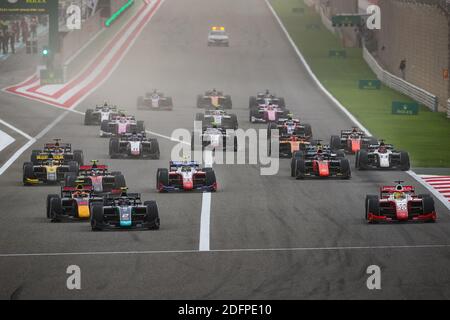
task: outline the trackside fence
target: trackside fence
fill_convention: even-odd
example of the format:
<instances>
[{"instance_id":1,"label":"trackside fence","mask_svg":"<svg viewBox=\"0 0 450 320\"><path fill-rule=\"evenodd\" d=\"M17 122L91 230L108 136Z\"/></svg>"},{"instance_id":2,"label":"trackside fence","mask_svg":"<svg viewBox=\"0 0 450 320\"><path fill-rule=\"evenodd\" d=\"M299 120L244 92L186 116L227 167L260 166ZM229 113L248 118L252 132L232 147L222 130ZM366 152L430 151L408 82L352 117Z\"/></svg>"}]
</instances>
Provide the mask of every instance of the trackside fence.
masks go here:
<instances>
[{"instance_id":1,"label":"trackside fence","mask_svg":"<svg viewBox=\"0 0 450 320\"><path fill-rule=\"evenodd\" d=\"M426 106L433 111L436 112L438 111L438 97L430 93L425 90L414 85L394 75L383 69L380 65L365 46L363 48L363 55L364 59L376 75L379 80L380 80L387 86L408 96L414 100L417 101Z\"/></svg>"}]
</instances>

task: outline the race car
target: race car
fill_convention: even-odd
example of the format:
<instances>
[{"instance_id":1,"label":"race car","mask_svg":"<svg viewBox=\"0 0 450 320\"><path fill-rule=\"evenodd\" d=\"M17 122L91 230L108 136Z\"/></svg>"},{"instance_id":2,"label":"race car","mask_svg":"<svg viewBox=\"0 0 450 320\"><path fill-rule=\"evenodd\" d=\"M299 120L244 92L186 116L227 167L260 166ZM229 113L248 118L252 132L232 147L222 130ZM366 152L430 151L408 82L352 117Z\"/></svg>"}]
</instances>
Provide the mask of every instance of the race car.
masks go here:
<instances>
[{"instance_id":1,"label":"race car","mask_svg":"<svg viewBox=\"0 0 450 320\"><path fill-rule=\"evenodd\" d=\"M308 177L317 177L321 178L332 177L336 177L344 179L351 179L351 171L349 161L342 152L338 153L333 153L330 147L322 145L320 141L314 145L307 147L305 151L300 151L294 152L291 162L291 175L297 179L304 179Z\"/></svg>"},{"instance_id":2,"label":"race car","mask_svg":"<svg viewBox=\"0 0 450 320\"><path fill-rule=\"evenodd\" d=\"M365 201L365 218L368 223L385 222L404 222L409 221L436 222L437 216L433 198L428 194L424 194L416 195L414 186L407 186L403 185L403 181L395 181L396 185L392 186L384 186L380 188L380 195L367 195Z\"/></svg>"},{"instance_id":3,"label":"race car","mask_svg":"<svg viewBox=\"0 0 450 320\"><path fill-rule=\"evenodd\" d=\"M145 229L156 230L160 228L160 221L158 207L155 201L146 201L142 202L140 193L128 193L124 191L120 196L106 196L103 204L95 203L92 205L91 224L92 231L100 231L108 229L132 229L141 228Z\"/></svg>"},{"instance_id":4,"label":"race car","mask_svg":"<svg viewBox=\"0 0 450 320\"><path fill-rule=\"evenodd\" d=\"M262 123L278 122L281 118L287 118L291 111L269 103L268 105L261 105L253 107L249 110L249 120L252 124L257 122Z\"/></svg>"},{"instance_id":5,"label":"race car","mask_svg":"<svg viewBox=\"0 0 450 320\"><path fill-rule=\"evenodd\" d=\"M140 133L128 133L122 134L118 137L111 137L109 145L109 154L112 159L119 158L144 158L159 159L160 155L159 144L157 139L153 139L147 138L145 132Z\"/></svg>"},{"instance_id":6,"label":"race car","mask_svg":"<svg viewBox=\"0 0 450 320\"><path fill-rule=\"evenodd\" d=\"M64 180L64 187L73 188L80 185L91 190L92 193L96 195L103 195L111 193L116 194L121 192L121 188L126 187L126 182L124 177L121 172L109 172L107 165L98 165L98 160L92 160L92 165L87 165L81 166L77 175L71 173L67 174Z\"/></svg>"},{"instance_id":7,"label":"race car","mask_svg":"<svg viewBox=\"0 0 450 320\"><path fill-rule=\"evenodd\" d=\"M279 158L292 158L293 154L299 151L304 150L310 145L310 142L304 137L294 135L290 136L283 136L279 137ZM269 140L268 147L268 156L272 156L271 144Z\"/></svg>"},{"instance_id":8,"label":"race car","mask_svg":"<svg viewBox=\"0 0 450 320\"><path fill-rule=\"evenodd\" d=\"M351 128L353 129L347 130L342 130L340 136L335 135L331 137L330 141L330 145L333 150L339 150L341 149L348 153L354 154L362 149L367 150L370 145L378 144L377 138L367 136L363 131L356 127Z\"/></svg>"},{"instance_id":9,"label":"race car","mask_svg":"<svg viewBox=\"0 0 450 320\"><path fill-rule=\"evenodd\" d=\"M58 183L64 180L66 174L70 173L76 175L78 174L79 166L78 162L73 161L69 161L66 165L61 159L55 158L50 158L36 165L31 162L24 163L23 168L23 183L25 186L34 185L41 183L49 184L54 183Z\"/></svg>"},{"instance_id":10,"label":"race car","mask_svg":"<svg viewBox=\"0 0 450 320\"><path fill-rule=\"evenodd\" d=\"M271 135L271 130L275 130L278 132L278 136L282 138L289 138L293 136L296 136L301 139L309 141L312 137L312 129L310 124L305 123L301 123L299 119L293 119L291 114L286 118L279 118L277 122L269 122L268 127L268 139Z\"/></svg>"},{"instance_id":11,"label":"race car","mask_svg":"<svg viewBox=\"0 0 450 320\"><path fill-rule=\"evenodd\" d=\"M166 97L163 93L159 92L155 89L153 92L145 93L147 95L138 97L137 104L137 109L150 110L173 110L173 104L172 97Z\"/></svg>"},{"instance_id":12,"label":"race car","mask_svg":"<svg viewBox=\"0 0 450 320\"><path fill-rule=\"evenodd\" d=\"M196 114L196 121L202 121L202 127L210 127L214 123L218 126L225 129L231 129L238 130L238 122L236 114L229 114L223 110L218 109L216 110L205 110L205 114L199 113Z\"/></svg>"},{"instance_id":13,"label":"race car","mask_svg":"<svg viewBox=\"0 0 450 320\"><path fill-rule=\"evenodd\" d=\"M202 149L203 151L207 146L212 150L216 150L221 149L224 151L229 150L238 151L238 145L237 136L234 134L228 134L226 129L222 127L218 127L214 123L212 127L204 127L199 137L198 141L201 141ZM196 134L194 131L191 136L191 151L195 150L196 142Z\"/></svg>"},{"instance_id":14,"label":"race car","mask_svg":"<svg viewBox=\"0 0 450 320\"><path fill-rule=\"evenodd\" d=\"M212 168L201 168L197 161L170 161L169 169L159 168L157 172L157 176L156 189L160 192L183 191L189 191L196 190L208 192L216 192L218 187L217 185L215 173Z\"/></svg>"},{"instance_id":15,"label":"race car","mask_svg":"<svg viewBox=\"0 0 450 320\"><path fill-rule=\"evenodd\" d=\"M225 28L222 26L213 26L210 30L208 34L208 46L224 46L228 47L229 45L229 37L227 33L225 32Z\"/></svg>"},{"instance_id":16,"label":"race car","mask_svg":"<svg viewBox=\"0 0 450 320\"><path fill-rule=\"evenodd\" d=\"M123 113L118 116L116 116L109 120L102 121L101 125L100 136L105 137L118 136L122 134L136 132L140 133L145 131L144 121L137 121L134 116L127 116Z\"/></svg>"},{"instance_id":17,"label":"race car","mask_svg":"<svg viewBox=\"0 0 450 320\"><path fill-rule=\"evenodd\" d=\"M45 144L43 150L33 150L31 155L30 160L35 166L49 159L60 160L62 163L67 164L71 161L75 161L80 165L82 165L84 161L83 150L74 150L72 153L72 147L70 143L60 143L61 139L54 139L55 142Z\"/></svg>"},{"instance_id":18,"label":"race car","mask_svg":"<svg viewBox=\"0 0 450 320\"><path fill-rule=\"evenodd\" d=\"M395 169L404 171L408 171L410 168L410 161L409 154L404 151L396 151L393 145L387 144L382 140L378 143L373 145L369 145L368 150L359 150L356 154L356 159L355 164L356 168L360 170L379 169Z\"/></svg>"},{"instance_id":19,"label":"race car","mask_svg":"<svg viewBox=\"0 0 450 320\"><path fill-rule=\"evenodd\" d=\"M231 96L229 95L224 95L223 92L214 89L210 91L206 91L204 95L199 94L197 97L197 108L215 109L216 108L231 109L232 107L232 103Z\"/></svg>"},{"instance_id":20,"label":"race car","mask_svg":"<svg viewBox=\"0 0 450 320\"><path fill-rule=\"evenodd\" d=\"M283 97L278 97L274 94L270 93L271 92L267 89L266 91L262 93L262 92L256 94L258 95L254 96L249 97L249 108L257 107L262 106L266 106L270 104L277 106L282 109L285 108L285 101Z\"/></svg>"},{"instance_id":21,"label":"race car","mask_svg":"<svg viewBox=\"0 0 450 320\"><path fill-rule=\"evenodd\" d=\"M114 106L110 105L106 102L101 106L96 106L95 109L90 109L86 110L85 114L84 123L86 125L99 125L104 121L110 120L114 117L118 115L118 113L117 106Z\"/></svg>"},{"instance_id":22,"label":"race car","mask_svg":"<svg viewBox=\"0 0 450 320\"><path fill-rule=\"evenodd\" d=\"M51 194L47 196L47 218L52 220L50 222L59 222L63 220L86 220L90 218L91 212L91 208L94 203L101 204L103 203L103 197L99 196L92 192L92 187L87 187L81 184L75 187L62 186L60 194Z\"/></svg>"}]
</instances>

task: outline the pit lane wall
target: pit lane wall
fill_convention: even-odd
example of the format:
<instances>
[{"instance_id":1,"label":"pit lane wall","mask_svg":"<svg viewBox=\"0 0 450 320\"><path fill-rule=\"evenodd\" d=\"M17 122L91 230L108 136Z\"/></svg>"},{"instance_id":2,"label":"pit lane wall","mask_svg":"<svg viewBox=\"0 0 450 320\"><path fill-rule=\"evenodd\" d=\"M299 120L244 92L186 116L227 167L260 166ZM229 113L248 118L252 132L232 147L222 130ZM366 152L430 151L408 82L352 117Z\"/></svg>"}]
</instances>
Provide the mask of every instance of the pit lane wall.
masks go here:
<instances>
[{"instance_id":1,"label":"pit lane wall","mask_svg":"<svg viewBox=\"0 0 450 320\"><path fill-rule=\"evenodd\" d=\"M105 28L105 22L108 18L101 15L101 8L90 17L82 21L82 26L81 30L69 30L66 28L60 28L60 51L57 60L59 64L63 66L64 72L64 77L66 81L75 76L86 63L92 59L102 48L103 43L102 38L111 38L116 30L115 24L120 24L120 20L124 20L130 15L126 12L109 28ZM111 15L128 2L128 0L106 0L110 2ZM134 4L128 11L132 11L131 8L142 5L142 0L136 0ZM100 0L97 5L100 6ZM103 33L107 33L105 36Z\"/></svg>"}]
</instances>

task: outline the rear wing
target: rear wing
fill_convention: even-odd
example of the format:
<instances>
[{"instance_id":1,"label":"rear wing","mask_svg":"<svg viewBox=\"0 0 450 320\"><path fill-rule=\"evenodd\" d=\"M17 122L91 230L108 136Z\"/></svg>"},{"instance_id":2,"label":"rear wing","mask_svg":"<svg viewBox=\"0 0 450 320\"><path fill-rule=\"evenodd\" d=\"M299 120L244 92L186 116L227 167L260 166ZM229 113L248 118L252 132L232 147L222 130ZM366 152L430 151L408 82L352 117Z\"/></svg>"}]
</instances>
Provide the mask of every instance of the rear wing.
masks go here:
<instances>
[{"instance_id":1,"label":"rear wing","mask_svg":"<svg viewBox=\"0 0 450 320\"><path fill-rule=\"evenodd\" d=\"M198 168L200 167L200 164L198 162L194 161L170 161L169 164L170 171L175 171L177 168L187 166Z\"/></svg>"},{"instance_id":2,"label":"rear wing","mask_svg":"<svg viewBox=\"0 0 450 320\"><path fill-rule=\"evenodd\" d=\"M401 192L405 193L414 194L415 192L415 187L413 186L402 186L402 189L398 189L398 186L383 186L381 187L380 188L380 197L383 198L389 197L392 194L396 192Z\"/></svg>"}]
</instances>

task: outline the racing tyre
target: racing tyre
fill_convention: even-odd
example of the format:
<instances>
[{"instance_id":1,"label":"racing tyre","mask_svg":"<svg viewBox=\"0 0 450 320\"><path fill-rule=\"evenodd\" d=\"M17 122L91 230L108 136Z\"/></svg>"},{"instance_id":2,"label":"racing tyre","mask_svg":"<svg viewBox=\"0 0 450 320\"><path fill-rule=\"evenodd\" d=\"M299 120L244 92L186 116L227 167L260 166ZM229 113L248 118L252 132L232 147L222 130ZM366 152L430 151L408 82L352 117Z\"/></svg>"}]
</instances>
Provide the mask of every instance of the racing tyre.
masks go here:
<instances>
[{"instance_id":1,"label":"racing tyre","mask_svg":"<svg viewBox=\"0 0 450 320\"><path fill-rule=\"evenodd\" d=\"M267 137L269 140L271 136L271 130L276 130L278 128L276 123L272 122L270 122L269 124L268 122Z\"/></svg>"},{"instance_id":2,"label":"racing tyre","mask_svg":"<svg viewBox=\"0 0 450 320\"><path fill-rule=\"evenodd\" d=\"M435 212L435 207L434 200L430 195L426 194L422 194L418 197L421 198L423 202L423 214L428 214L434 212Z\"/></svg>"},{"instance_id":3,"label":"racing tyre","mask_svg":"<svg viewBox=\"0 0 450 320\"><path fill-rule=\"evenodd\" d=\"M367 169L368 161L368 152L365 150L359 150L358 152L356 166L359 170L363 170Z\"/></svg>"},{"instance_id":4,"label":"racing tyre","mask_svg":"<svg viewBox=\"0 0 450 320\"><path fill-rule=\"evenodd\" d=\"M150 152L152 156L152 159L156 159L154 160L160 159L160 151L159 144L158 140L154 139L152 139L151 142Z\"/></svg>"},{"instance_id":5,"label":"racing tyre","mask_svg":"<svg viewBox=\"0 0 450 320\"><path fill-rule=\"evenodd\" d=\"M158 207L156 202L154 201L145 201L144 204L146 206L147 210L147 214L146 218L148 225L148 229L153 230L158 230L160 227L160 221Z\"/></svg>"},{"instance_id":6,"label":"racing tyre","mask_svg":"<svg viewBox=\"0 0 450 320\"><path fill-rule=\"evenodd\" d=\"M156 189L161 192L163 191L159 188L162 186L168 186L169 184L169 173L168 169L163 168L159 168L157 171L157 184Z\"/></svg>"},{"instance_id":7,"label":"racing tyre","mask_svg":"<svg viewBox=\"0 0 450 320\"><path fill-rule=\"evenodd\" d=\"M34 179L34 171L33 167L34 167L33 163L30 162L26 162L23 166L23 184L26 186L31 184L27 182L27 179Z\"/></svg>"},{"instance_id":8,"label":"racing tyre","mask_svg":"<svg viewBox=\"0 0 450 320\"><path fill-rule=\"evenodd\" d=\"M81 150L74 150L73 155L73 160L79 164L81 166L82 166L84 162L84 158L83 151Z\"/></svg>"},{"instance_id":9,"label":"racing tyre","mask_svg":"<svg viewBox=\"0 0 450 320\"><path fill-rule=\"evenodd\" d=\"M137 121L137 132L140 133L145 132L145 128L144 121Z\"/></svg>"},{"instance_id":10,"label":"racing tyre","mask_svg":"<svg viewBox=\"0 0 450 320\"><path fill-rule=\"evenodd\" d=\"M373 221L369 221L368 218L368 214L369 212L373 214L378 215L380 214L379 200L379 196L375 195L368 195L366 196L365 205L365 218L367 222L372 223L373 223Z\"/></svg>"},{"instance_id":11,"label":"racing tyre","mask_svg":"<svg viewBox=\"0 0 450 320\"><path fill-rule=\"evenodd\" d=\"M126 187L126 183L125 179L123 175L116 175L114 180L114 188L117 189L125 188Z\"/></svg>"},{"instance_id":12,"label":"racing tyre","mask_svg":"<svg viewBox=\"0 0 450 320\"><path fill-rule=\"evenodd\" d=\"M304 155L302 151L297 151L293 153L291 161L291 177L296 177L296 160L302 159L302 158Z\"/></svg>"},{"instance_id":13,"label":"racing tyre","mask_svg":"<svg viewBox=\"0 0 450 320\"><path fill-rule=\"evenodd\" d=\"M239 129L238 128L238 123L237 116L236 114L232 114L230 115L231 119L230 120L232 124L232 128L235 130Z\"/></svg>"},{"instance_id":14,"label":"racing tyre","mask_svg":"<svg viewBox=\"0 0 450 320\"><path fill-rule=\"evenodd\" d=\"M295 168L296 166L295 176L297 180L306 178L305 177L305 174L306 170L305 163L303 159L297 159L299 160L295 160Z\"/></svg>"},{"instance_id":15,"label":"racing tyre","mask_svg":"<svg viewBox=\"0 0 450 320\"><path fill-rule=\"evenodd\" d=\"M51 194L47 196L46 209L46 214L48 219L51 219L51 202L53 198L61 199L59 198L61 197L57 194Z\"/></svg>"},{"instance_id":16,"label":"racing tyre","mask_svg":"<svg viewBox=\"0 0 450 320\"><path fill-rule=\"evenodd\" d=\"M257 106L253 107L252 107L249 112L249 122L253 123L252 118L253 117L257 118L259 114L259 111Z\"/></svg>"},{"instance_id":17,"label":"racing tyre","mask_svg":"<svg viewBox=\"0 0 450 320\"><path fill-rule=\"evenodd\" d=\"M279 98L279 101L278 106L283 109L284 108L286 107L284 98Z\"/></svg>"},{"instance_id":18,"label":"racing tyre","mask_svg":"<svg viewBox=\"0 0 450 320\"><path fill-rule=\"evenodd\" d=\"M231 97L230 95L226 95L225 97L224 106L225 109L232 109L232 102Z\"/></svg>"},{"instance_id":19,"label":"racing tyre","mask_svg":"<svg viewBox=\"0 0 450 320\"><path fill-rule=\"evenodd\" d=\"M64 185L66 187L76 187L77 175L75 175L71 172L65 174Z\"/></svg>"},{"instance_id":20,"label":"racing tyre","mask_svg":"<svg viewBox=\"0 0 450 320\"><path fill-rule=\"evenodd\" d=\"M92 109L88 109L85 114L84 123L84 125L92 125L92 117L93 111Z\"/></svg>"},{"instance_id":21,"label":"racing tyre","mask_svg":"<svg viewBox=\"0 0 450 320\"><path fill-rule=\"evenodd\" d=\"M118 157L119 153L119 144L120 146L119 138L114 137L110 139L109 146L109 154L112 159Z\"/></svg>"},{"instance_id":22,"label":"racing tyre","mask_svg":"<svg viewBox=\"0 0 450 320\"><path fill-rule=\"evenodd\" d=\"M103 229L104 218L103 215L103 205L95 204L92 207L91 221L91 225L92 231L102 231Z\"/></svg>"},{"instance_id":23,"label":"racing tyre","mask_svg":"<svg viewBox=\"0 0 450 320\"><path fill-rule=\"evenodd\" d=\"M63 211L60 197L58 195L57 199L56 197L51 199L50 202L50 214L51 222L59 222L60 220L60 216L61 216Z\"/></svg>"},{"instance_id":24,"label":"racing tyre","mask_svg":"<svg viewBox=\"0 0 450 320\"><path fill-rule=\"evenodd\" d=\"M340 136L334 135L332 137L331 135L330 144L331 150L335 151L341 149L341 140Z\"/></svg>"},{"instance_id":25,"label":"racing tyre","mask_svg":"<svg viewBox=\"0 0 450 320\"><path fill-rule=\"evenodd\" d=\"M209 170L204 172L206 173L205 184L208 186L212 186L216 184L216 179L215 172L213 170ZM214 186L212 190L214 193L216 190L216 188Z\"/></svg>"},{"instance_id":26,"label":"racing tyre","mask_svg":"<svg viewBox=\"0 0 450 320\"><path fill-rule=\"evenodd\" d=\"M310 139L313 135L312 132L312 128L310 124L303 124L304 128L304 132L305 136L310 137Z\"/></svg>"},{"instance_id":27,"label":"racing tyre","mask_svg":"<svg viewBox=\"0 0 450 320\"><path fill-rule=\"evenodd\" d=\"M123 174L119 171L113 171L112 173L111 171L111 176L115 176Z\"/></svg>"},{"instance_id":28,"label":"racing tyre","mask_svg":"<svg viewBox=\"0 0 450 320\"><path fill-rule=\"evenodd\" d=\"M410 163L409 154L407 152L401 151L400 154L400 160L401 170L404 171L408 171L410 168Z\"/></svg>"},{"instance_id":29,"label":"racing tyre","mask_svg":"<svg viewBox=\"0 0 450 320\"><path fill-rule=\"evenodd\" d=\"M254 107L258 105L257 102L257 101L256 97L252 96L249 99L249 108L250 108Z\"/></svg>"},{"instance_id":30,"label":"racing tyre","mask_svg":"<svg viewBox=\"0 0 450 320\"><path fill-rule=\"evenodd\" d=\"M69 169L69 173L73 174L74 175L78 176L79 170L79 166L78 162L74 161L70 161L68 164Z\"/></svg>"},{"instance_id":31,"label":"racing tyre","mask_svg":"<svg viewBox=\"0 0 450 320\"><path fill-rule=\"evenodd\" d=\"M350 179L351 177L351 173L350 164L348 159L341 159L340 162L340 168L342 175L342 179Z\"/></svg>"},{"instance_id":32,"label":"racing tyre","mask_svg":"<svg viewBox=\"0 0 450 320\"><path fill-rule=\"evenodd\" d=\"M197 98L197 108L203 108L203 102L202 104L203 100L203 96L202 95L198 95Z\"/></svg>"},{"instance_id":33,"label":"racing tyre","mask_svg":"<svg viewBox=\"0 0 450 320\"><path fill-rule=\"evenodd\" d=\"M36 165L40 162L37 160L37 156L42 152L39 150L33 150L31 156L30 161L34 164Z\"/></svg>"},{"instance_id":34,"label":"racing tyre","mask_svg":"<svg viewBox=\"0 0 450 320\"><path fill-rule=\"evenodd\" d=\"M168 110L172 110L173 108L173 102L172 97L168 97L166 98L167 100L166 99L167 108Z\"/></svg>"}]
</instances>

